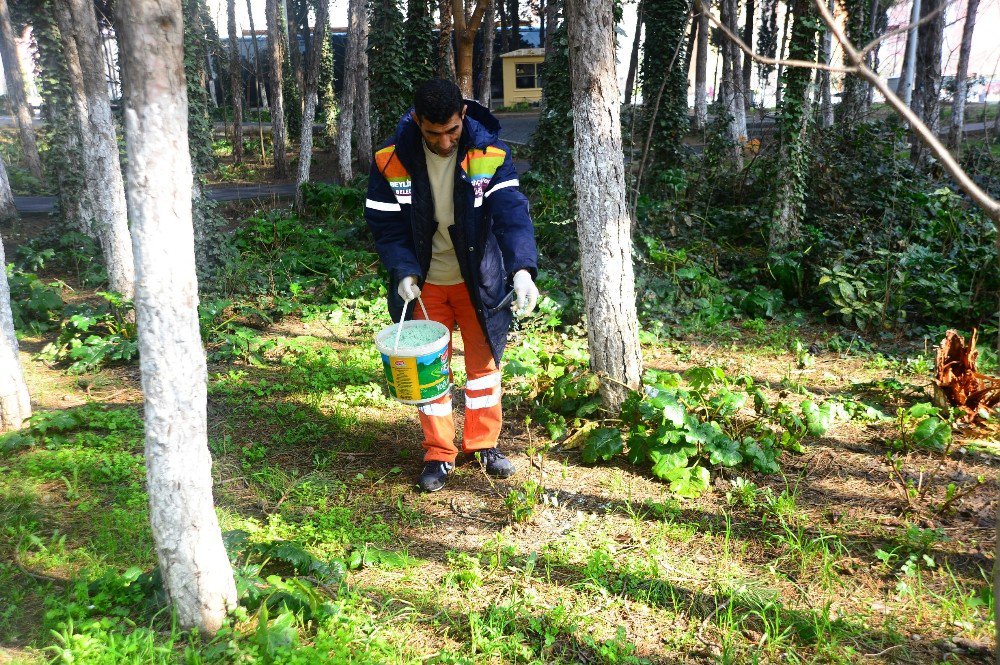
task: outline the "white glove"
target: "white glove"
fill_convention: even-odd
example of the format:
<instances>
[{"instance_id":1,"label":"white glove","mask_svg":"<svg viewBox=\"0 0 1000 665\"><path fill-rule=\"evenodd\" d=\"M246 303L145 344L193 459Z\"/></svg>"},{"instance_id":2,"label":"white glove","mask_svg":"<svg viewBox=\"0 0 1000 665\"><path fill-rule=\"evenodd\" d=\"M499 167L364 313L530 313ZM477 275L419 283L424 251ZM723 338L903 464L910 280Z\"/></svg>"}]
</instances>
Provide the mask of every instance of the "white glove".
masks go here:
<instances>
[{"instance_id":1,"label":"white glove","mask_svg":"<svg viewBox=\"0 0 1000 665\"><path fill-rule=\"evenodd\" d=\"M421 290L418 285L416 276L411 275L403 278L398 284L397 293L404 301L408 302L417 298L421 295Z\"/></svg>"},{"instance_id":2,"label":"white glove","mask_svg":"<svg viewBox=\"0 0 1000 665\"><path fill-rule=\"evenodd\" d=\"M539 292L531 277L530 273L526 270L520 270L513 276L513 286L515 293L515 308L517 315L522 317L531 313L536 305L539 296Z\"/></svg>"}]
</instances>

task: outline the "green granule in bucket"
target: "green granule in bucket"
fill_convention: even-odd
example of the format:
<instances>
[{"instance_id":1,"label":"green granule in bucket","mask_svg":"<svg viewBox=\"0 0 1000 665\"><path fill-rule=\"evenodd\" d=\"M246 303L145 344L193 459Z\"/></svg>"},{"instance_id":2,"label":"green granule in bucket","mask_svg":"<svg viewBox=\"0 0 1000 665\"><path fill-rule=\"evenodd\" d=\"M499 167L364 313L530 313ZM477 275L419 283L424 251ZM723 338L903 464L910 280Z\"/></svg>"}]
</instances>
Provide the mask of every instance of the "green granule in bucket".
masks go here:
<instances>
[{"instance_id":1,"label":"green granule in bucket","mask_svg":"<svg viewBox=\"0 0 1000 665\"><path fill-rule=\"evenodd\" d=\"M403 349L423 346L434 342L440 339L441 335L441 331L434 326L406 323L403 327L399 339L398 348Z\"/></svg>"}]
</instances>

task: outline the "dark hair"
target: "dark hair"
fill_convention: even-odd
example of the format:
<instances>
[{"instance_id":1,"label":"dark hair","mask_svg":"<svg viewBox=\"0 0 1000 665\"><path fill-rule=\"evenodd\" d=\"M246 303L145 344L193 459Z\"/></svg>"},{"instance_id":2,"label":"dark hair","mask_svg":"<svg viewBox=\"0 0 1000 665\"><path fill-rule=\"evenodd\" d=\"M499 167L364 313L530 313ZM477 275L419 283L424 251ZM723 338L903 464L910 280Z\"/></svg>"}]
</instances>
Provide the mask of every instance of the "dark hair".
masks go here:
<instances>
[{"instance_id":1,"label":"dark hair","mask_svg":"<svg viewBox=\"0 0 1000 665\"><path fill-rule=\"evenodd\" d=\"M446 79L430 79L421 84L414 93L413 107L416 114L419 118L436 124L442 124L448 121L456 114L460 114L463 106L463 101L460 90L456 84Z\"/></svg>"}]
</instances>

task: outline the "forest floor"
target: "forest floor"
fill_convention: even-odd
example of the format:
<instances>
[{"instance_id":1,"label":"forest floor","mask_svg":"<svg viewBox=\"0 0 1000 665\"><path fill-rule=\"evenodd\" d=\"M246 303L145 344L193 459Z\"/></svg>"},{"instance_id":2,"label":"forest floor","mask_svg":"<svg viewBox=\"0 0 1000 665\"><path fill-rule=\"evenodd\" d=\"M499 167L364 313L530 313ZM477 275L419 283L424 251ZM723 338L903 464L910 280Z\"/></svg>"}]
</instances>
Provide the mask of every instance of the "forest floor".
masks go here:
<instances>
[{"instance_id":1,"label":"forest floor","mask_svg":"<svg viewBox=\"0 0 1000 665\"><path fill-rule=\"evenodd\" d=\"M712 487L697 499L677 499L653 475L622 460L590 467L529 420L530 403L507 393L503 446L519 469L510 480L491 480L471 460L459 466L443 492L425 495L414 488L422 454L415 410L385 398L370 324L290 316L261 329L261 340L273 341L254 362L209 362L209 437L218 514L224 531L240 530L251 540L295 541L316 556L352 561L338 598L341 658L306 655L334 650L329 643L302 637L297 662L653 663L778 662L892 663L991 662L991 574L1000 447L997 426L962 429L950 455L914 451L903 457L902 476L895 476L886 456L899 424L843 422L821 437L806 437L802 454L784 452L777 475L743 470L713 471ZM72 376L36 357L56 333L23 338L21 356L37 415L30 446L0 445L0 662L42 662L73 651L80 662L149 662L138 656L84 657L80 641L45 629L52 614L81 612L81 592L109 571L150 570L156 563L143 484L142 396L137 365ZM792 339L820 345L842 331L828 326L773 323L727 334L644 345L647 366L674 373L696 366L720 366L728 376L751 375L775 403L842 395L866 398L888 412L929 398L929 362L923 345L817 352L807 368L789 347ZM154 628L152 641L170 645L156 662L202 662L183 651L208 648L185 636L172 635L162 619L134 621ZM218 662L246 662L240 639L261 648L253 614L236 621L237 638ZM939 467L926 498L908 498L895 477L929 479ZM937 515L949 482L967 488L981 476L984 484ZM552 350L580 341L554 334L537 335ZM94 297L93 291L66 288L63 296L72 303ZM132 613L124 606L107 612L126 626ZM525 333L517 332L510 348L525 342ZM67 425L58 414L79 416Z\"/></svg>"},{"instance_id":2,"label":"forest floor","mask_svg":"<svg viewBox=\"0 0 1000 665\"><path fill-rule=\"evenodd\" d=\"M503 447L519 470L508 480L492 480L464 455L444 491L424 495L414 486L422 455L416 410L387 399L373 334L385 321L383 302L360 299L270 319L240 313L253 338L220 324L209 355L209 436L217 513L233 550L241 589L263 585L266 572L283 576L266 584L333 620L337 630L301 620L295 630L258 610L237 612L230 631L207 643L172 629L168 618L142 605L151 593L137 575L156 566L144 484L142 395L136 363L74 375L38 356L59 331L23 336L20 353L37 415L28 431L0 439L0 663L246 662L605 663L991 663L993 599L990 585L997 512L1000 429L995 423L958 429L947 455L916 448L897 454L911 424L895 420L837 422L823 436L805 436L802 452L782 452L779 473L713 468L710 488L698 498L678 498L659 478L619 457L594 467L540 426L521 376L507 376ZM677 374L694 367L720 367L730 379L749 375L772 405L842 398L873 404L889 415L930 398L935 339L867 341L840 327L791 316L697 327L669 338L647 337L642 350L647 367ZM553 355L587 346L577 326L558 332L531 327L513 332L507 356L534 345ZM294 543L309 563L343 561L347 569L342 583L280 565L275 543ZM66 271L42 273L69 305L101 302L95 291ZM18 245L47 232L50 219L28 217L3 230L9 261ZM212 182L269 182L266 166L252 161L241 168L223 162ZM234 232L269 201L221 203ZM461 423L463 360L457 335L455 412ZM320 152L314 178L330 176L329 162ZM286 586L299 579L319 593ZM371 274L373 257L364 255L360 267ZM970 491L943 510L949 495Z\"/></svg>"}]
</instances>

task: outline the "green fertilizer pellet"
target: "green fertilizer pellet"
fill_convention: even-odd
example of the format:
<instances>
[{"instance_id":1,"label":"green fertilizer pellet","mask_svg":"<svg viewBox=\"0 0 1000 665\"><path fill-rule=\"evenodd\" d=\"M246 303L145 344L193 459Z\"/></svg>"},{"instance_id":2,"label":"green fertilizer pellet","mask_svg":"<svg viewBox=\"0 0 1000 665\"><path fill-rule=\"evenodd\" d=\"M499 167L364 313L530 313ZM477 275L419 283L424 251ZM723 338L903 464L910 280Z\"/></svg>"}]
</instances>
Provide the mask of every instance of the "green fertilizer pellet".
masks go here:
<instances>
[{"instance_id":1,"label":"green fertilizer pellet","mask_svg":"<svg viewBox=\"0 0 1000 665\"><path fill-rule=\"evenodd\" d=\"M408 323L403 326L402 333L400 334L398 348L402 349L420 347L438 341L441 336L440 330L436 326L422 325L418 323Z\"/></svg>"}]
</instances>

